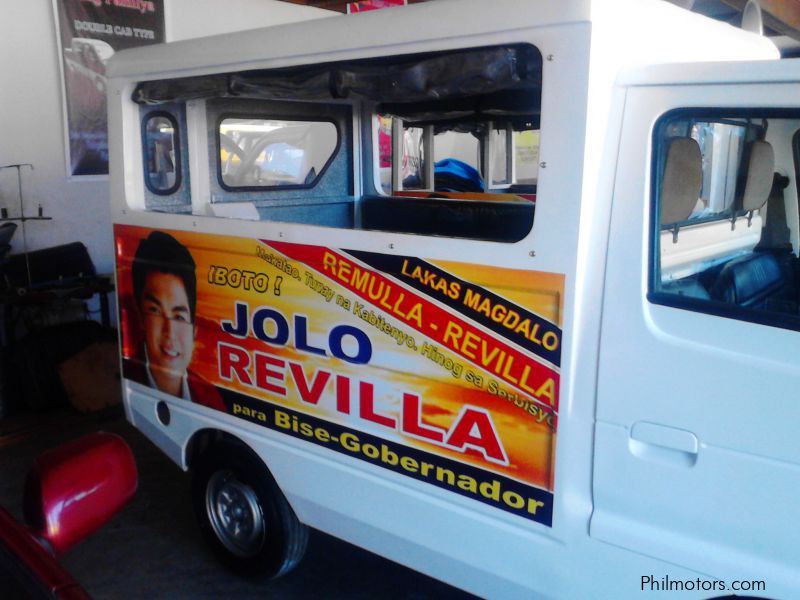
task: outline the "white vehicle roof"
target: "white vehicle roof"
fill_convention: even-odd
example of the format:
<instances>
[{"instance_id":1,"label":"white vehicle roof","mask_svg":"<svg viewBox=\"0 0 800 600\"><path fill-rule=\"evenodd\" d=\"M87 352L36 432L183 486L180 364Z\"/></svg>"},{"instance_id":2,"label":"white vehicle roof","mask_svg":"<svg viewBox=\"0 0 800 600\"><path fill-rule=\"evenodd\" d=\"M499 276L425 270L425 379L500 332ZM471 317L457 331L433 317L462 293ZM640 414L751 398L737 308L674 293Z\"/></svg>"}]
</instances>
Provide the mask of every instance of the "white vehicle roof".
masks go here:
<instances>
[{"instance_id":1,"label":"white vehicle roof","mask_svg":"<svg viewBox=\"0 0 800 600\"><path fill-rule=\"evenodd\" d=\"M110 66L109 76L144 78L179 72L186 75L299 64L302 58L323 55L329 61L402 53L402 45L416 42L413 51L436 50L455 38L468 46L470 37L493 32L521 31L532 28L583 23L591 24L593 35L592 54L615 53L615 59L608 66L616 70L629 65L706 60L732 60L778 58L778 50L767 39L685 10L662 0L495 0L438 0L394 9L340 16L133 49L117 53ZM630 47L639 48L638 52L617 52ZM420 41L427 41L426 48L420 48Z\"/></svg>"},{"instance_id":2,"label":"white vehicle roof","mask_svg":"<svg viewBox=\"0 0 800 600\"><path fill-rule=\"evenodd\" d=\"M712 84L763 83L791 83L800 80L800 58L766 62L760 61L725 62L697 64L667 64L644 67L634 67L624 70L618 78L618 84L625 86L670 85L703 83Z\"/></svg>"}]
</instances>

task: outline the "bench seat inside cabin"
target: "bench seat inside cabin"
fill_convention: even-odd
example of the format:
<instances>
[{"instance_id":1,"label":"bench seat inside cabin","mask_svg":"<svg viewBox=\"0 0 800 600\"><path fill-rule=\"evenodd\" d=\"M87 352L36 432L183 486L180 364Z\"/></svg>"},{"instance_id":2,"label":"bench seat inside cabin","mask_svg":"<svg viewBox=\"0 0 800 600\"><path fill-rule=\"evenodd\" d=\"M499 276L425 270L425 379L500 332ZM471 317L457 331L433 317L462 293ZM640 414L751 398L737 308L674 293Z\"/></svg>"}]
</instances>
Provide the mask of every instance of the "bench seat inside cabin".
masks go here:
<instances>
[{"instance_id":1,"label":"bench seat inside cabin","mask_svg":"<svg viewBox=\"0 0 800 600\"><path fill-rule=\"evenodd\" d=\"M429 197L385 196L365 196L360 203L361 229L381 231L507 242L518 241L529 233L533 224L535 205L532 200L505 200L489 199L485 200Z\"/></svg>"}]
</instances>

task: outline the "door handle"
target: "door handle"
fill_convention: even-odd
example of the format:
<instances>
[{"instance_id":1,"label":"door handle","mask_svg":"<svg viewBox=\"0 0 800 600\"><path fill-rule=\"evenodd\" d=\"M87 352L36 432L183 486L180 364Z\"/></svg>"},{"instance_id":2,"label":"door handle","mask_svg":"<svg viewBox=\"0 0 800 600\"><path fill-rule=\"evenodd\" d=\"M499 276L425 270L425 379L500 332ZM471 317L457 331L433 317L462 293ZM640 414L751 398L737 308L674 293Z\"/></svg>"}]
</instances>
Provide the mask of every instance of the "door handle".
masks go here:
<instances>
[{"instance_id":1,"label":"door handle","mask_svg":"<svg viewBox=\"0 0 800 600\"><path fill-rule=\"evenodd\" d=\"M630 430L629 446L632 453L637 456L644 459L670 463L681 466L693 466L696 462L699 449L699 443L696 435L689 431L655 423L640 421L633 424Z\"/></svg>"}]
</instances>

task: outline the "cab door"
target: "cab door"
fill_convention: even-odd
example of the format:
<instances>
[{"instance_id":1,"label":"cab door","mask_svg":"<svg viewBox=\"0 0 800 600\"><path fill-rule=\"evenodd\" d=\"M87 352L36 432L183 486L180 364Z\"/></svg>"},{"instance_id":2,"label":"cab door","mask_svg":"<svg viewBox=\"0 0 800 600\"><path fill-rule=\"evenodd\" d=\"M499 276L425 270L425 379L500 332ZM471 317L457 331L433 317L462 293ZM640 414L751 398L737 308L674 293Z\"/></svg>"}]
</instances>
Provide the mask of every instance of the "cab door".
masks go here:
<instances>
[{"instance_id":1,"label":"cab door","mask_svg":"<svg viewBox=\"0 0 800 600\"><path fill-rule=\"evenodd\" d=\"M590 533L594 538L723 580L764 580L767 595L778 597L800 589L800 529L797 504L800 493L800 322L796 313L797 282L782 282L787 303L769 302L749 307L744 299L724 301L718 276L729 260L762 260L751 241L725 239L730 251L708 251L699 233L698 259L686 258L673 270L661 264L664 253L672 252L673 235L683 242L715 220L707 213L701 217L703 188L697 204L676 227L664 226L660 205L668 142L675 137L698 138L697 124L723 122L749 128L742 140L742 149L728 155L732 164L747 169L747 141L760 136L774 149L774 170L789 177L789 186L783 192L795 243L791 255L781 254L781 264L796 265L797 193L792 138L800 123L799 106L800 87L791 83L766 85L630 87L628 93L616 173L604 293L599 367L593 484L594 509ZM703 186L710 188L709 150L701 148ZM729 234L742 200L735 198L724 223ZM751 211L751 227L761 217L766 223L765 209Z\"/></svg>"}]
</instances>

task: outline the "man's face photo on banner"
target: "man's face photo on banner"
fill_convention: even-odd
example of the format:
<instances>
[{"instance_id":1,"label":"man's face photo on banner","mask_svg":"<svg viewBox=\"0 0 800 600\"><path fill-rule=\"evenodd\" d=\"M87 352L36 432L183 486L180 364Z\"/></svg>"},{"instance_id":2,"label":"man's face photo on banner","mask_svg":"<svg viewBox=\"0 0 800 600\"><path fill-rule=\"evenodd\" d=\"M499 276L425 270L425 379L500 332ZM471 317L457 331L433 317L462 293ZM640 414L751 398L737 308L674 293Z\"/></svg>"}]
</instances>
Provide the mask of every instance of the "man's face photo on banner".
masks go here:
<instances>
[{"instance_id":1,"label":"man's face photo on banner","mask_svg":"<svg viewBox=\"0 0 800 600\"><path fill-rule=\"evenodd\" d=\"M152 376L160 390L179 396L180 385L192 358L195 333L186 289L181 279L173 274L154 271L146 276L144 289L139 300L139 307L143 327L147 362Z\"/></svg>"}]
</instances>

